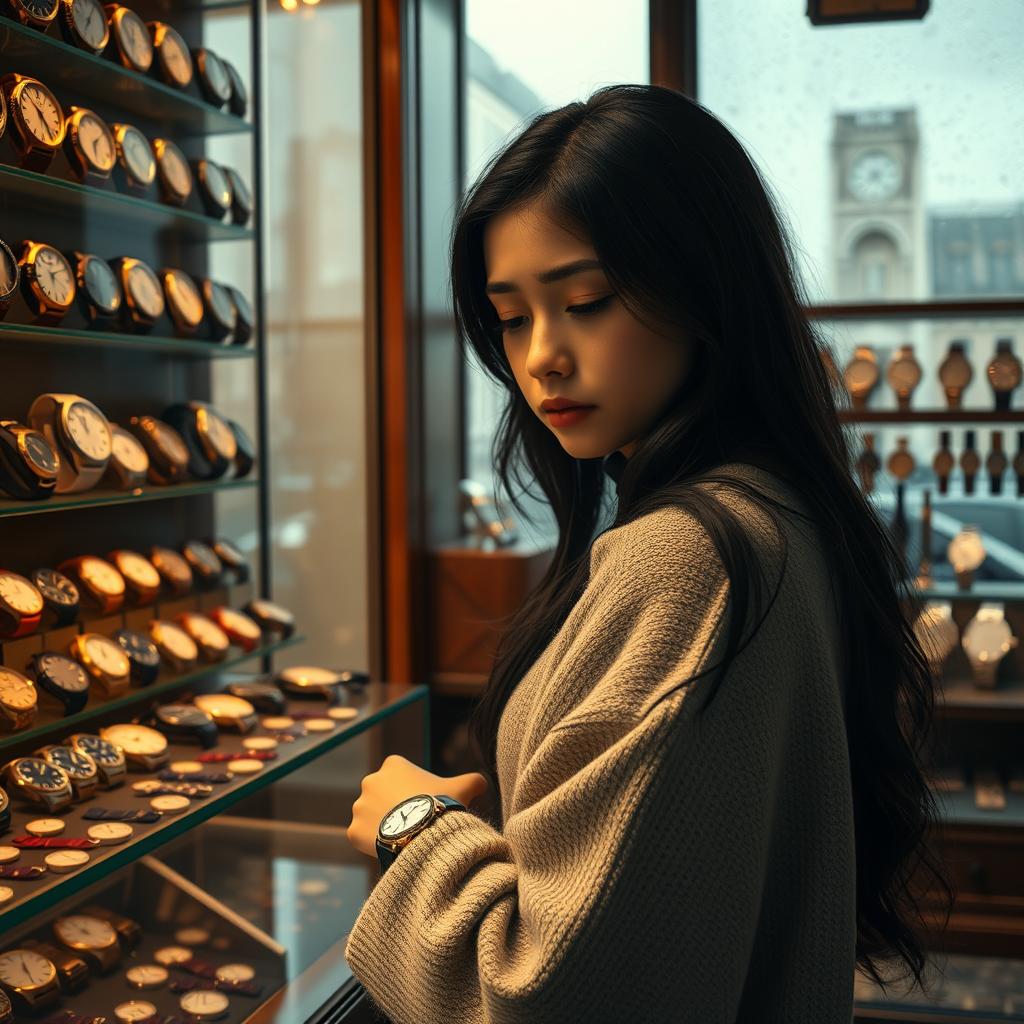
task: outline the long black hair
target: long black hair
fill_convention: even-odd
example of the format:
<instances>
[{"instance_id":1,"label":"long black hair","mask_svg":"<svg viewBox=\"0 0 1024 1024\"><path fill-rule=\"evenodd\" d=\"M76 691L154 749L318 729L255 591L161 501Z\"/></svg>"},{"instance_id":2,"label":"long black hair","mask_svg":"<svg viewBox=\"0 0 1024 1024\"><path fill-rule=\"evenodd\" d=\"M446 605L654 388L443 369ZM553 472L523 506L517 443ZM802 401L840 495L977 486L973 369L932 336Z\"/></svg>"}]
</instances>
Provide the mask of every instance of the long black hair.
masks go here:
<instances>
[{"instance_id":1,"label":"long black hair","mask_svg":"<svg viewBox=\"0 0 1024 1024\"><path fill-rule=\"evenodd\" d=\"M825 364L830 351L804 313L806 298L779 203L738 140L711 112L682 93L660 86L621 84L598 89L587 100L539 114L490 160L460 204L453 231L451 259L454 311L461 344L508 393L491 451L496 474L514 506L530 520L515 491L538 483L558 522L558 544L547 572L504 629L483 695L469 718L470 740L484 772L496 780L496 731L509 694L562 625L587 583L589 550L600 525L610 460L572 458L524 399L505 355L497 314L485 293L484 228L493 215L535 204L568 230L590 241L614 291L635 318L656 330L669 324L692 338L696 358L679 393L624 463L620 462L614 527L669 503L698 516L715 543L730 580L732 625L760 605L761 583L746 567L758 564L741 523L698 482L730 482L713 470L733 460L759 464L785 479L806 500L827 547L837 602L841 602L848 690L846 714L856 828L858 967L880 985L910 977L924 989L925 956L917 927L924 921L914 880L929 879L944 891L947 917L955 892L928 843L940 820L926 780L935 681L901 600L913 604L900 554L872 506L855 484L850 448L837 413L842 385ZM755 487L735 483L774 518L781 505ZM732 627L717 678L745 643Z\"/></svg>"}]
</instances>

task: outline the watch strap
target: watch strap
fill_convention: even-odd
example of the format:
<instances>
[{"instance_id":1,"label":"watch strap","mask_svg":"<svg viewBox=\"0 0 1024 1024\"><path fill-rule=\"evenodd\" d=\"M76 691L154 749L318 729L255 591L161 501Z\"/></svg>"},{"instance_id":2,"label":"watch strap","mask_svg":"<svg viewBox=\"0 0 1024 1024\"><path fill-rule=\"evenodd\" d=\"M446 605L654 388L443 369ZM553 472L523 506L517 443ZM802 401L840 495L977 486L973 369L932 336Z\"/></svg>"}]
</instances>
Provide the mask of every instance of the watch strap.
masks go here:
<instances>
[{"instance_id":1,"label":"watch strap","mask_svg":"<svg viewBox=\"0 0 1024 1024\"><path fill-rule=\"evenodd\" d=\"M402 846L394 847L382 842L378 834L376 841L376 847L381 874L392 864L409 840L417 835L450 809L469 810L466 806L454 798L444 795L433 795L433 800L440 803L444 806L438 810L436 802L433 813L430 818L426 819L416 831L403 838L406 842Z\"/></svg>"}]
</instances>

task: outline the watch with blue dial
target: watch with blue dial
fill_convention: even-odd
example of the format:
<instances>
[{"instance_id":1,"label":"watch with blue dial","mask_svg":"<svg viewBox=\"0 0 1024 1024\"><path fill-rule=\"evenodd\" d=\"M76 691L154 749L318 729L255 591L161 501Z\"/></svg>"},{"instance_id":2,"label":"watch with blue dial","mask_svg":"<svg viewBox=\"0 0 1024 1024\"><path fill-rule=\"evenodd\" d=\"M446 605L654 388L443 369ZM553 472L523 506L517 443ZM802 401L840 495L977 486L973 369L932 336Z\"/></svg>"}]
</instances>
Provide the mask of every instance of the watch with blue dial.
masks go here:
<instances>
[{"instance_id":1,"label":"watch with blue dial","mask_svg":"<svg viewBox=\"0 0 1024 1024\"><path fill-rule=\"evenodd\" d=\"M9 784L9 792L29 802L39 804L52 813L67 807L73 800L73 790L69 776L61 767L35 756L16 758L6 765L3 773Z\"/></svg>"},{"instance_id":2,"label":"watch with blue dial","mask_svg":"<svg viewBox=\"0 0 1024 1024\"><path fill-rule=\"evenodd\" d=\"M113 743L95 734L77 733L66 738L63 742L70 750L89 756L96 765L99 786L104 789L110 789L123 783L127 772L127 768L124 752Z\"/></svg>"}]
</instances>

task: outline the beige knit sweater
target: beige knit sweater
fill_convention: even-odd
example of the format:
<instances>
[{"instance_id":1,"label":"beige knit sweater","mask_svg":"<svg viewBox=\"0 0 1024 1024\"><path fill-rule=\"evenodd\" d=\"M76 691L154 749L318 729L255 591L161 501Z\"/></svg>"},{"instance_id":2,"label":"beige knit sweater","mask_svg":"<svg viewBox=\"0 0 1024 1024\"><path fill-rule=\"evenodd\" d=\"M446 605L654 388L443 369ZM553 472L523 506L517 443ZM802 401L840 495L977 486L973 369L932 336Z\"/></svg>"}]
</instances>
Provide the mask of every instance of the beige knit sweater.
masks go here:
<instances>
[{"instance_id":1,"label":"beige knit sweater","mask_svg":"<svg viewBox=\"0 0 1024 1024\"><path fill-rule=\"evenodd\" d=\"M713 543L695 517L670 507L605 532L591 546L589 584L563 626L515 689L504 711L498 735L497 759L503 821L501 831L469 811L449 811L412 840L372 890L347 941L345 958L374 1001L395 1024L580 1024L651 1022L793 1024L850 1024L855 960L855 863L852 802L842 698L838 627L817 531L787 513L779 513L789 541L788 563L777 602L755 638L732 664L701 721L695 718L711 676L678 686L722 650L729 586ZM767 571L769 597L780 574L782 544L761 512L731 489L715 488L720 499L742 510ZM774 475L741 462L724 466L806 512L800 497Z\"/></svg>"}]
</instances>

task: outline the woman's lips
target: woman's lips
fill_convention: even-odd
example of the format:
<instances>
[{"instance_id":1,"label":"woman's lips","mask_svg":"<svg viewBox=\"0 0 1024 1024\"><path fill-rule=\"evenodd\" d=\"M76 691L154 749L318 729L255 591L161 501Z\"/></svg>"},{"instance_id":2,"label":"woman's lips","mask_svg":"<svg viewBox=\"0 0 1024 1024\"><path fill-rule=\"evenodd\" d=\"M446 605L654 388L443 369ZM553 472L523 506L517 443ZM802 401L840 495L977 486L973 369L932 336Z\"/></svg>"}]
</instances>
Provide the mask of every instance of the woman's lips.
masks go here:
<instances>
[{"instance_id":1,"label":"woman's lips","mask_svg":"<svg viewBox=\"0 0 1024 1024\"><path fill-rule=\"evenodd\" d=\"M568 427L584 420L588 414L598 407L594 406L578 406L559 410L550 410L545 413L553 427Z\"/></svg>"}]
</instances>

